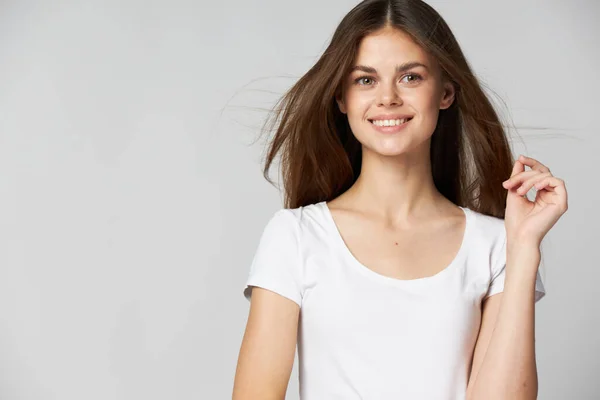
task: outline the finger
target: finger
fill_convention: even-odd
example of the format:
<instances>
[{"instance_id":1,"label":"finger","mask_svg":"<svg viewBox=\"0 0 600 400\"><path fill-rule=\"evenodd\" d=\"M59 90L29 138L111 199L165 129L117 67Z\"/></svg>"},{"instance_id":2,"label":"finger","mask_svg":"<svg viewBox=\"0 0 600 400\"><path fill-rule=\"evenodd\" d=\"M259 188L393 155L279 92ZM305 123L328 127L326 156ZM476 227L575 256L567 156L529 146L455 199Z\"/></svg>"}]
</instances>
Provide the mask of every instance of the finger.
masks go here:
<instances>
[{"instance_id":1,"label":"finger","mask_svg":"<svg viewBox=\"0 0 600 400\"><path fill-rule=\"evenodd\" d=\"M502 183L504 188L508 189L518 184L519 184L533 176L539 175L542 172L534 170L530 170L530 171L521 172Z\"/></svg>"},{"instance_id":2,"label":"finger","mask_svg":"<svg viewBox=\"0 0 600 400\"><path fill-rule=\"evenodd\" d=\"M513 195L519 197L525 198L528 199L527 194L521 194L517 192L517 189L513 189L515 188L511 189L508 189L508 194L509 196Z\"/></svg>"},{"instance_id":3,"label":"finger","mask_svg":"<svg viewBox=\"0 0 600 400\"><path fill-rule=\"evenodd\" d=\"M564 190L566 193L566 189L564 185L564 181L562 179L552 176L548 176L535 183L534 187L538 190L545 188L550 191L558 189L560 191Z\"/></svg>"},{"instance_id":4,"label":"finger","mask_svg":"<svg viewBox=\"0 0 600 400\"><path fill-rule=\"evenodd\" d=\"M531 177L523 182L523 184L517 189L517 193L521 194L525 194L528 193L535 184L544 179L553 176L549 173L544 173L538 172L535 176Z\"/></svg>"},{"instance_id":5,"label":"finger","mask_svg":"<svg viewBox=\"0 0 600 400\"><path fill-rule=\"evenodd\" d=\"M521 154L518 160L523 163L523 164L529 166L533 171L533 169L538 170L542 172L550 172L550 169L546 166L537 160L533 158L527 157Z\"/></svg>"},{"instance_id":6,"label":"finger","mask_svg":"<svg viewBox=\"0 0 600 400\"><path fill-rule=\"evenodd\" d=\"M521 162L517 160L514 164L513 167L510 178L511 178L524 171L524 166Z\"/></svg>"},{"instance_id":7,"label":"finger","mask_svg":"<svg viewBox=\"0 0 600 400\"><path fill-rule=\"evenodd\" d=\"M568 201L568 197L564 181L561 179L553 176L549 176L537 182L535 185L538 191L545 189L547 191L552 192L557 196L552 196L557 199L556 204L562 207L565 212L568 207L567 203Z\"/></svg>"}]
</instances>

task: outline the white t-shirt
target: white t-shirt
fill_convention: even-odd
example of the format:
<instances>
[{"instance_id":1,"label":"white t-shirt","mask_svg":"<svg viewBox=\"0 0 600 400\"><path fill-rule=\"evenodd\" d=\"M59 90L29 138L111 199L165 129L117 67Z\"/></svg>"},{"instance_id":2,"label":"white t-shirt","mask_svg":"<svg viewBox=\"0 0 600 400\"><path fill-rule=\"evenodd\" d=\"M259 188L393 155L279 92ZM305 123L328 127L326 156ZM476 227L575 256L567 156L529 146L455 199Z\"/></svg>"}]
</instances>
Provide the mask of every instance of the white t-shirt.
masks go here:
<instances>
[{"instance_id":1,"label":"white t-shirt","mask_svg":"<svg viewBox=\"0 0 600 400\"><path fill-rule=\"evenodd\" d=\"M397 399L464 400L473 352L481 322L481 302L486 297L503 291L506 254L504 220L461 207L467 218L465 233L460 249L452 262L445 269L433 276L411 280L401 280L382 275L361 264L348 250L325 201L298 208L278 210L266 224L252 262L244 293L249 301L252 286L262 287L292 300L301 306L297 339L298 349L300 399L305 400L374 400ZM535 289L536 303L546 294L538 271Z\"/></svg>"}]
</instances>

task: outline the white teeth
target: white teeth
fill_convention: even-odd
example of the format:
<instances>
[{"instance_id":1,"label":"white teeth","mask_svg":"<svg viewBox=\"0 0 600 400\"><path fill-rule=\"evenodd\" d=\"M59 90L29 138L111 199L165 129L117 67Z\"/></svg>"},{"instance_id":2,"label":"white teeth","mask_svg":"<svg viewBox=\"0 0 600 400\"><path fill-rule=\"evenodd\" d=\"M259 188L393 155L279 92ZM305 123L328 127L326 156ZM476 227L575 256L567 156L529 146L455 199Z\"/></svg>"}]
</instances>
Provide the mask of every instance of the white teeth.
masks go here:
<instances>
[{"instance_id":1,"label":"white teeth","mask_svg":"<svg viewBox=\"0 0 600 400\"><path fill-rule=\"evenodd\" d=\"M393 126L400 125L408 121L410 119L406 118L403 118L405 119L387 120L374 120L371 122L375 125L380 126Z\"/></svg>"}]
</instances>

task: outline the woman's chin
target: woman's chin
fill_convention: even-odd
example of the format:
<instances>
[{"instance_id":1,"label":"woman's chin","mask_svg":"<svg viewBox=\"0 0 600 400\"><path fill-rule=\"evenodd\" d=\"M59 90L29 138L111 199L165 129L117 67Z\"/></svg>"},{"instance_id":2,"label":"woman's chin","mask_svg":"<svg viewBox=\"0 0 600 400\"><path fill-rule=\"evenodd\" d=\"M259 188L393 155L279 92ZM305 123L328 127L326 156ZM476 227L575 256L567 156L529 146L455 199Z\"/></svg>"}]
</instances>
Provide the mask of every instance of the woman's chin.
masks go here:
<instances>
[{"instance_id":1,"label":"woman's chin","mask_svg":"<svg viewBox=\"0 0 600 400\"><path fill-rule=\"evenodd\" d=\"M415 154L418 152L428 152L429 147L426 140L416 147L414 142L403 140L392 140L390 138L387 140L378 141L365 146L363 144L363 157L366 150L371 153L381 156L388 157L395 157L410 154Z\"/></svg>"},{"instance_id":2,"label":"woman's chin","mask_svg":"<svg viewBox=\"0 0 600 400\"><path fill-rule=\"evenodd\" d=\"M407 153L407 149L406 146L396 145L398 146L391 146L378 146L370 148L370 152L374 153L381 156L390 157L400 156Z\"/></svg>"}]
</instances>

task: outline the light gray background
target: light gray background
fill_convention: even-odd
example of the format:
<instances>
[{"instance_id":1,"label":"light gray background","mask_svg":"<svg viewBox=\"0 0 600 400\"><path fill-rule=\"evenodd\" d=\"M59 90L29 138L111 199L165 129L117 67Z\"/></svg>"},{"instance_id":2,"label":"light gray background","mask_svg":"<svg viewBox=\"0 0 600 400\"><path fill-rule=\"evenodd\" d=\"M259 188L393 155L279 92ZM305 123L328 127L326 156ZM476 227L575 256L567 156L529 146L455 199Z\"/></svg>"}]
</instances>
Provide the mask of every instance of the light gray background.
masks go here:
<instances>
[{"instance_id":1,"label":"light gray background","mask_svg":"<svg viewBox=\"0 0 600 400\"><path fill-rule=\"evenodd\" d=\"M265 221L281 206L281 196L260 174L261 142L251 146L268 108L321 54L340 20L357 1L154 1L0 1L0 398L4 400L230 399L237 358L249 307L241 292ZM450 24L476 72L508 105L505 115L521 129L511 132L515 153L522 152L543 162L568 183L570 209L545 239L543 273L548 294L535 308L540 399L600 399L600 367L597 233L599 194L598 187L600 33L595 23L600 19L599 1L441 0L430 2ZM287 399L298 399L297 367L295 363Z\"/></svg>"}]
</instances>

